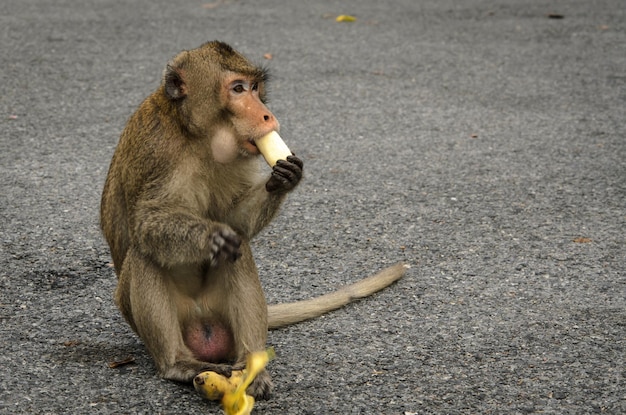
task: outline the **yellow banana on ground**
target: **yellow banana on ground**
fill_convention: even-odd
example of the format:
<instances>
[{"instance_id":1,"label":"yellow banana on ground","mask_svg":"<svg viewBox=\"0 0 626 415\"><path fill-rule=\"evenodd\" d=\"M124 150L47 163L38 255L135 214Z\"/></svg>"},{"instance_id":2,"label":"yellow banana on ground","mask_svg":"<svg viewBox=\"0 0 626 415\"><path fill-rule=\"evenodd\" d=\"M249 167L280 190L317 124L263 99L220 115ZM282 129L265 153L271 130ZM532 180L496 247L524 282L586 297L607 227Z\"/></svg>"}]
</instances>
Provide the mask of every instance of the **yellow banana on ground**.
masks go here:
<instances>
[{"instance_id":1,"label":"yellow banana on ground","mask_svg":"<svg viewBox=\"0 0 626 415\"><path fill-rule=\"evenodd\" d=\"M233 371L230 378L228 378L215 372L208 371L198 374L194 380L194 388L205 398L211 400L221 400L223 410L226 415L249 415L254 405L254 398L246 394L246 390L256 376L267 364L275 355L274 348L269 348L264 351L255 352L248 355L246 367L243 371Z\"/></svg>"}]
</instances>

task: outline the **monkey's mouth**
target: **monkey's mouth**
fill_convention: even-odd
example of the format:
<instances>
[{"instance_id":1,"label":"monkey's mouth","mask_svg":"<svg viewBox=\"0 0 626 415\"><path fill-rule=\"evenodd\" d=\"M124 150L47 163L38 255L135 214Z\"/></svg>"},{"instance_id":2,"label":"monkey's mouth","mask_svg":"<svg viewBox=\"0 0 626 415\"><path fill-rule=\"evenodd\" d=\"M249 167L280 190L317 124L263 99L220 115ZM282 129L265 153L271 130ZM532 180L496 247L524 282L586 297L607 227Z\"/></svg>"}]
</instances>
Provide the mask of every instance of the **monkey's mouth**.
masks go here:
<instances>
[{"instance_id":1,"label":"monkey's mouth","mask_svg":"<svg viewBox=\"0 0 626 415\"><path fill-rule=\"evenodd\" d=\"M259 154L259 150L254 140L255 139L249 138L243 143L243 147L247 153L255 155Z\"/></svg>"}]
</instances>

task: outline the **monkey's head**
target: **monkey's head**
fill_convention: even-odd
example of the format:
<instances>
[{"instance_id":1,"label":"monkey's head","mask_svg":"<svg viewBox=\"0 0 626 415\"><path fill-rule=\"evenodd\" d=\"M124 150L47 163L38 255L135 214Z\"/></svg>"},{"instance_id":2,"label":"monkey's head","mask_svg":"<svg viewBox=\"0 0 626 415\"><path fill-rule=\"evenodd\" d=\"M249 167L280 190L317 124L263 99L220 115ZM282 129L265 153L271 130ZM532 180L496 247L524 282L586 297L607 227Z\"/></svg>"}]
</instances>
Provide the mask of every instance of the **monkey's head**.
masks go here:
<instances>
[{"instance_id":1,"label":"monkey's head","mask_svg":"<svg viewBox=\"0 0 626 415\"><path fill-rule=\"evenodd\" d=\"M227 163L238 157L260 154L253 141L270 132L279 130L279 123L266 104L266 83L269 75L266 70L254 65L242 55L223 42L213 41L205 44L196 49L182 52L173 59L166 67L161 90L174 109L175 118L182 128L198 139L212 137L211 146L214 159L219 162Z\"/></svg>"}]
</instances>

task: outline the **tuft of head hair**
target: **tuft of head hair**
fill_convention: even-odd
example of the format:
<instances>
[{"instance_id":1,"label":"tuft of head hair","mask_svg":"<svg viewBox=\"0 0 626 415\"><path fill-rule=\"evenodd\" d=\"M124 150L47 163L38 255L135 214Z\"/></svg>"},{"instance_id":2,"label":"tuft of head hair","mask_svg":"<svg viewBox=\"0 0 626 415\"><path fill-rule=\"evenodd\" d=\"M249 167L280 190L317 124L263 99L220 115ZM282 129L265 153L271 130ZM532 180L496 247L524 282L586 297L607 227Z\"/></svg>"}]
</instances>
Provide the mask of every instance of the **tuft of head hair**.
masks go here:
<instances>
[{"instance_id":1,"label":"tuft of head hair","mask_svg":"<svg viewBox=\"0 0 626 415\"><path fill-rule=\"evenodd\" d=\"M215 40L207 42L200 46L200 48L209 51L213 59L216 59L220 66L223 70L238 73L249 76L254 79L260 82L267 82L269 78L267 69L253 64L244 56L238 52L225 42Z\"/></svg>"}]
</instances>

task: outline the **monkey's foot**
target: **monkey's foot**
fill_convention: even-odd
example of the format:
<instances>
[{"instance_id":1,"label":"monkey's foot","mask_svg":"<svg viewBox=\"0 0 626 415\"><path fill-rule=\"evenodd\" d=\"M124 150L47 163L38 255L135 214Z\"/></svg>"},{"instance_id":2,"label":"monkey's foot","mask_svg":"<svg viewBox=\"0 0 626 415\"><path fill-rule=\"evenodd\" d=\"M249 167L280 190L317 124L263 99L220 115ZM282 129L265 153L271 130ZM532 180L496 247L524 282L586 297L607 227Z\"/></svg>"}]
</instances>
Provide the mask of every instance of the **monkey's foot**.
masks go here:
<instances>
[{"instance_id":1,"label":"monkey's foot","mask_svg":"<svg viewBox=\"0 0 626 415\"><path fill-rule=\"evenodd\" d=\"M253 396L257 400L269 400L271 396L273 388L273 384L270 376L266 370L264 370L257 375L257 376L247 389L246 394Z\"/></svg>"}]
</instances>

